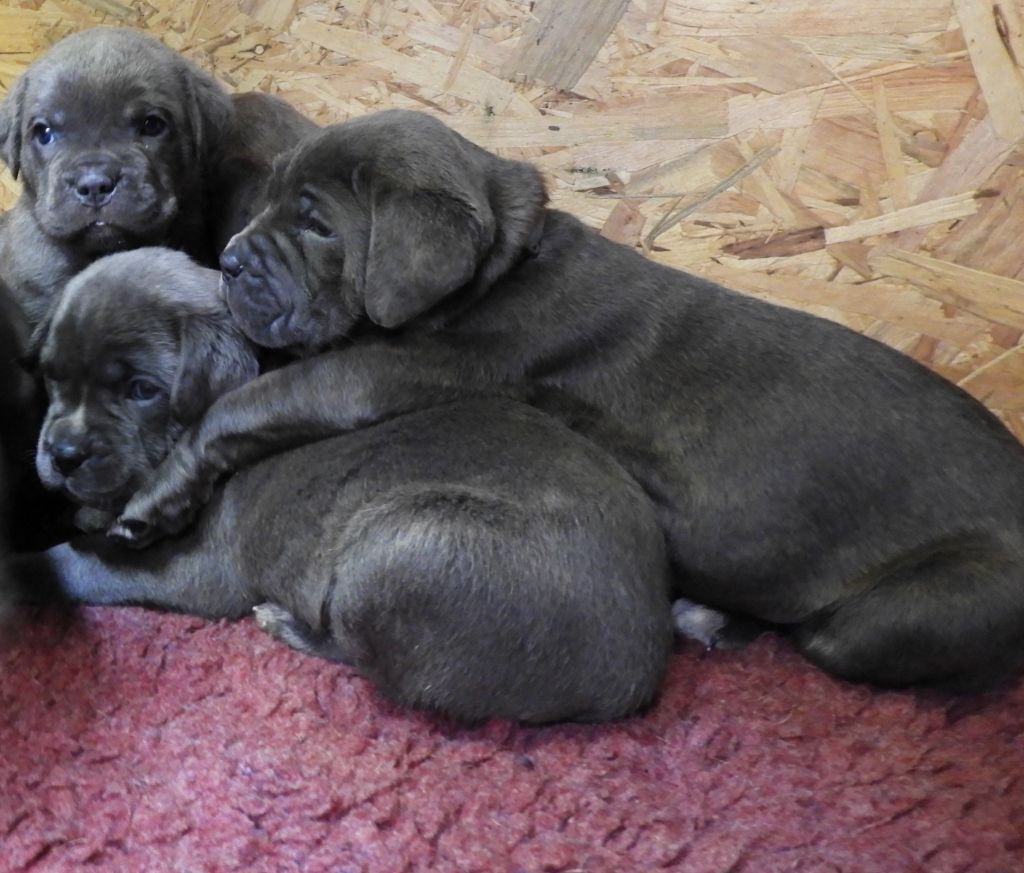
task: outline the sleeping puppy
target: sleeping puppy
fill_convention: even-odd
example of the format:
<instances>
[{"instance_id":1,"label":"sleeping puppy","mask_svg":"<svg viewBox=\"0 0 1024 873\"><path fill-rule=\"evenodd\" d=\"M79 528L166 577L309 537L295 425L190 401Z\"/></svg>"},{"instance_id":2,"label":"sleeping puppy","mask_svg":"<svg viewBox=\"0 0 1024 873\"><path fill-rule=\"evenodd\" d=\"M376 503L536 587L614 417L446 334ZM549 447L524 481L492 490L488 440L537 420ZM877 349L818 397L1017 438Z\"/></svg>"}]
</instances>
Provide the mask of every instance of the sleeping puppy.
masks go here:
<instances>
[{"instance_id":1,"label":"sleeping puppy","mask_svg":"<svg viewBox=\"0 0 1024 873\"><path fill-rule=\"evenodd\" d=\"M493 398L437 406L270 459L229 480L186 538L141 553L96 543L59 546L43 556L21 558L16 569L24 585L40 585L46 567L62 594L93 604L145 603L210 617L237 617L254 608L262 627L300 650L349 663L377 681L388 696L405 705L432 708L466 720L500 717L533 722L610 719L627 715L654 697L671 647L667 558L653 509L639 488L608 456L548 416L512 400ZM256 375L254 351L229 319L214 271L200 269L179 252L145 249L101 259L70 282L45 330L38 360L52 398L36 456L42 481L101 511L115 510L170 449L176 435L217 397Z\"/></svg>"},{"instance_id":2,"label":"sleeping puppy","mask_svg":"<svg viewBox=\"0 0 1024 873\"><path fill-rule=\"evenodd\" d=\"M15 83L0 108L0 156L23 181L23 194L12 211L0 217L0 279L9 282L22 315L13 310L5 315L36 326L63 283L92 260L108 251L159 242L186 249L212 266L224 242L254 215L273 157L317 128L288 105L265 94L251 94L228 98L214 80L159 42L134 31L100 28L73 35L57 44ZM41 494L30 460L44 404L37 409L21 406L21 430L32 432L24 447L10 452L16 469L14 546L37 549L66 538L68 509L57 496ZM21 475L21 466L27 466L31 478Z\"/></svg>"},{"instance_id":3,"label":"sleeping puppy","mask_svg":"<svg viewBox=\"0 0 1024 873\"><path fill-rule=\"evenodd\" d=\"M532 392L532 400L606 448L637 479L658 508L676 575L676 594L701 605L788 626L806 656L839 676L888 684L933 683L959 688L985 686L1021 668L1024 651L1024 448L974 399L896 351L828 321L746 297L646 259L546 205L543 184L534 167L492 156L426 115L394 110L323 130L282 160L270 186L272 205L235 239L220 258L228 304L241 329L258 345L321 353L265 375L216 401L127 509L117 532L137 541L181 529L218 476L278 449L368 425L409 410L514 384Z\"/></svg>"},{"instance_id":4,"label":"sleeping puppy","mask_svg":"<svg viewBox=\"0 0 1024 873\"><path fill-rule=\"evenodd\" d=\"M267 174L272 157L315 127L282 102L261 94L240 98L239 112L217 82L171 49L137 31L99 28L74 34L56 44L16 81L0 108L0 155L24 189L15 207L0 219L0 272L15 293L31 324L37 324L62 283L97 257L115 251L159 243L182 249L213 266L219 250L214 244L240 228L252 206L240 202L260 196L259 179L237 172L240 164ZM207 221L210 203L231 205L216 217L228 227ZM254 122L273 130L266 136L252 129ZM228 160L221 177L220 161L228 145Z\"/></svg>"}]
</instances>

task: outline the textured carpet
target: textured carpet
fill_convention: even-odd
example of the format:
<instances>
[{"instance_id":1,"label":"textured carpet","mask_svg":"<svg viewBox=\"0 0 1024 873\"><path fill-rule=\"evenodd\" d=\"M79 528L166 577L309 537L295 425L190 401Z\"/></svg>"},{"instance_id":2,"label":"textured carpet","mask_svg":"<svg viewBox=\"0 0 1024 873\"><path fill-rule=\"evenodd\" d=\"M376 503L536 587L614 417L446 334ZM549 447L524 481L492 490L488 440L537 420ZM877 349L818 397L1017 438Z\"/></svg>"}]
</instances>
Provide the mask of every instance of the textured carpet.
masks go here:
<instances>
[{"instance_id":1,"label":"textured carpet","mask_svg":"<svg viewBox=\"0 0 1024 873\"><path fill-rule=\"evenodd\" d=\"M216 624L137 609L88 609L73 624L45 618L0 655L0 866L1 870L220 871L637 871L667 868L694 873L772 873L776 871L926 873L1018 873L1024 869L1024 683L1001 695L959 700L910 693L874 692L834 681L805 663L782 642L765 637L743 653L703 653L687 642L674 659L662 699L648 715L614 725L525 729L498 722L470 730L391 707L350 670L296 654L258 632L251 622Z\"/></svg>"}]
</instances>

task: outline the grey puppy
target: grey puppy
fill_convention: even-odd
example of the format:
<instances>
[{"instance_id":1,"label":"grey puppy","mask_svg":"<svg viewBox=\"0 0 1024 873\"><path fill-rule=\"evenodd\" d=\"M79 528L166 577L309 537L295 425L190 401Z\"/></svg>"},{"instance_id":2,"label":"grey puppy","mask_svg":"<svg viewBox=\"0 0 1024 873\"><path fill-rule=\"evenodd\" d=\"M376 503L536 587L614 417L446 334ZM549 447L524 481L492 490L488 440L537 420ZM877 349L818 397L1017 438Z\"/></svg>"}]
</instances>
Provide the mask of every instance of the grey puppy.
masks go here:
<instances>
[{"instance_id":1,"label":"grey puppy","mask_svg":"<svg viewBox=\"0 0 1024 873\"><path fill-rule=\"evenodd\" d=\"M231 94L233 115L230 132L222 138L221 153L210 175L208 240L216 257L235 234L245 227L265 205L265 188L271 176L273 160L321 128L302 115L292 106L279 98L259 92Z\"/></svg>"},{"instance_id":2,"label":"grey puppy","mask_svg":"<svg viewBox=\"0 0 1024 873\"><path fill-rule=\"evenodd\" d=\"M151 483L128 506L118 532L137 540L180 529L219 476L279 448L364 426L435 402L515 385L606 449L638 480L657 507L676 574L676 593L690 601L788 626L808 658L841 676L897 685L924 682L969 689L1005 679L1024 663L1024 449L980 403L908 358L834 323L749 298L653 262L600 236L566 213L546 208L543 184L535 168L491 155L424 114L396 111L369 116L319 132L282 160L269 188L272 204L222 254L223 276L231 313L254 343L311 352L338 347L262 376L216 402L199 424L189 429Z\"/></svg>"},{"instance_id":3,"label":"grey puppy","mask_svg":"<svg viewBox=\"0 0 1024 873\"><path fill-rule=\"evenodd\" d=\"M56 547L42 556L21 558L16 568L25 585L40 584L43 576L72 598L95 604L146 603L211 617L238 617L255 606L263 628L303 651L345 661L369 675L398 703L435 709L462 719L509 718L532 722L617 719L648 703L656 693L671 647L667 557L653 509L637 485L608 456L548 416L512 400L492 398L446 404L271 458L227 482L186 538L139 553L94 541ZM178 252L145 249L101 259L70 282L44 332L39 359L51 397L36 460L44 482L99 510L116 509L169 450L176 435L214 399L256 375L255 352L229 319L214 271L200 269Z\"/></svg>"},{"instance_id":4,"label":"grey puppy","mask_svg":"<svg viewBox=\"0 0 1024 873\"><path fill-rule=\"evenodd\" d=\"M74 34L57 43L16 81L0 107L0 155L24 189L15 207L0 219L0 271L34 325L41 319L52 297L70 277L101 254L158 243L180 248L213 266L221 243L243 225L260 190L259 176L246 178L238 166L267 173L273 156L316 128L285 103L262 94L231 100L217 82L170 48L136 31L99 27Z\"/></svg>"}]
</instances>

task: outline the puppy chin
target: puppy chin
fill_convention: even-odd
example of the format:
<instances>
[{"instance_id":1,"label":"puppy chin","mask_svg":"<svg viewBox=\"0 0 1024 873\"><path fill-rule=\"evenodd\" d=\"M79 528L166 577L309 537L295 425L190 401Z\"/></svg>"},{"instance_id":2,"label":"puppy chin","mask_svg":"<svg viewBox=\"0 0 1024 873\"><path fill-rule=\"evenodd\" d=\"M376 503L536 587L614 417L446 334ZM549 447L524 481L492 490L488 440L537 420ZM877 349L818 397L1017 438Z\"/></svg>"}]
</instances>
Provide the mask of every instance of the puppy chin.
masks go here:
<instances>
[{"instance_id":1,"label":"puppy chin","mask_svg":"<svg viewBox=\"0 0 1024 873\"><path fill-rule=\"evenodd\" d=\"M38 211L36 217L40 227L46 235L55 240L75 247L89 254L109 253L134 247L135 236L120 225L110 221L93 210L86 212L77 209L60 215L55 215L45 211Z\"/></svg>"},{"instance_id":2,"label":"puppy chin","mask_svg":"<svg viewBox=\"0 0 1024 873\"><path fill-rule=\"evenodd\" d=\"M68 497L81 506L104 513L116 515L126 506L135 489L124 485L107 490L99 489L89 486L81 487L70 481L65 483L64 491Z\"/></svg>"},{"instance_id":3,"label":"puppy chin","mask_svg":"<svg viewBox=\"0 0 1024 873\"><path fill-rule=\"evenodd\" d=\"M85 207L77 203L67 202L36 206L36 219L43 232L51 238L70 245L90 255L96 256L162 242L166 237L170 226L176 215L176 202L172 196L162 201L138 209L135 204L113 203L99 210Z\"/></svg>"},{"instance_id":4,"label":"puppy chin","mask_svg":"<svg viewBox=\"0 0 1024 873\"><path fill-rule=\"evenodd\" d=\"M136 489L136 476L130 473L122 473L114 479L105 479L91 471L85 474L74 473L69 477L65 477L58 472L48 456L41 454L36 458L36 468L42 484L49 490L62 492L76 504L104 512L117 513L125 506Z\"/></svg>"},{"instance_id":5,"label":"puppy chin","mask_svg":"<svg viewBox=\"0 0 1024 873\"><path fill-rule=\"evenodd\" d=\"M134 237L125 232L122 228L99 221L87 226L76 240L78 247L84 252L90 255L97 255L108 254L137 247L137 243Z\"/></svg>"},{"instance_id":6,"label":"puppy chin","mask_svg":"<svg viewBox=\"0 0 1024 873\"><path fill-rule=\"evenodd\" d=\"M265 348L286 348L301 344L304 339L294 328L294 309L281 306L268 291L252 293L254 283L235 280L226 287L226 301L234 321L250 341ZM240 288L242 284L247 285L245 289Z\"/></svg>"},{"instance_id":7,"label":"puppy chin","mask_svg":"<svg viewBox=\"0 0 1024 873\"><path fill-rule=\"evenodd\" d=\"M42 224L43 229L50 237L91 256L99 256L140 247L161 239L165 227L163 223L147 226L142 229L91 215L79 222L62 221L54 223Z\"/></svg>"}]
</instances>

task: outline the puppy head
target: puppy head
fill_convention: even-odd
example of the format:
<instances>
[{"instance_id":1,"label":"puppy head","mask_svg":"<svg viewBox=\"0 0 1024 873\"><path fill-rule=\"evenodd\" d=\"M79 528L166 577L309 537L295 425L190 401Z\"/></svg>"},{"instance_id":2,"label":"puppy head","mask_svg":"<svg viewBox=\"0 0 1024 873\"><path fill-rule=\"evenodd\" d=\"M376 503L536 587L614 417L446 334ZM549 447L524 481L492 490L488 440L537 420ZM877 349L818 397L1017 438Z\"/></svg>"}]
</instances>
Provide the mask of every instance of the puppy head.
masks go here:
<instances>
[{"instance_id":1,"label":"puppy head","mask_svg":"<svg viewBox=\"0 0 1024 873\"><path fill-rule=\"evenodd\" d=\"M240 326L253 341L263 346L316 349L344 337L364 315L381 327L396 328L437 306L448 296L468 286L486 287L514 264L540 222L546 200L543 184L535 168L489 154L428 115L396 110L371 115L321 131L278 160L270 185L268 208L230 242L221 259L227 302Z\"/></svg>"},{"instance_id":2,"label":"puppy head","mask_svg":"<svg viewBox=\"0 0 1024 873\"><path fill-rule=\"evenodd\" d=\"M231 120L231 102L214 80L158 41L128 29L98 28L68 36L27 69L0 105L0 155L16 177L21 174L26 201L43 232L87 257L171 239L175 219L196 207L199 174Z\"/></svg>"},{"instance_id":3,"label":"puppy head","mask_svg":"<svg viewBox=\"0 0 1024 873\"><path fill-rule=\"evenodd\" d=\"M216 397L256 376L257 364L252 348L232 322L220 294L218 273L199 267L184 254L165 249L145 248L101 258L76 276L65 289L36 336L39 368L44 378L50 402L37 445L36 464L40 478L49 489L61 489L82 505L117 512L146 476L167 454L184 427L197 419Z\"/></svg>"}]
</instances>

